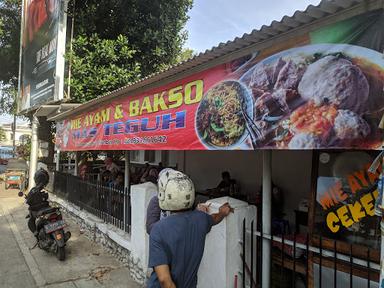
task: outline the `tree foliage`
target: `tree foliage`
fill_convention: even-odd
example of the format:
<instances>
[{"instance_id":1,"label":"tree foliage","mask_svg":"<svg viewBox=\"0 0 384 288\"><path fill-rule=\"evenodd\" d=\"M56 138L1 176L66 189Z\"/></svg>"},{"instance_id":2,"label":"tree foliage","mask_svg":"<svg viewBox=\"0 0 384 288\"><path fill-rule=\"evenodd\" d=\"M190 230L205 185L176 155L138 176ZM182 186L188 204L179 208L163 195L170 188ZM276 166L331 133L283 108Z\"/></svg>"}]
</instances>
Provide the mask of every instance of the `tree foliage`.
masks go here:
<instances>
[{"instance_id":1,"label":"tree foliage","mask_svg":"<svg viewBox=\"0 0 384 288\"><path fill-rule=\"evenodd\" d=\"M21 144L16 147L16 152L17 156L24 159L25 160L29 160L30 155L31 151L31 139L29 136L26 140L26 142Z\"/></svg>"},{"instance_id":2,"label":"tree foliage","mask_svg":"<svg viewBox=\"0 0 384 288\"><path fill-rule=\"evenodd\" d=\"M122 86L132 81L137 80L140 76L140 64L133 60L136 51L131 48L126 37L119 34L116 40L105 39L101 39L98 35L94 34L88 37L80 35L73 41L73 52L68 54L68 58L72 63L72 73L73 77L70 82L72 89L72 100L76 102L84 102Z\"/></svg>"},{"instance_id":3,"label":"tree foliage","mask_svg":"<svg viewBox=\"0 0 384 288\"><path fill-rule=\"evenodd\" d=\"M0 74L0 81L4 84L10 84L17 88L18 81L17 80L19 65L19 52L20 40L21 0L0 0L0 61L1 65Z\"/></svg>"},{"instance_id":4,"label":"tree foliage","mask_svg":"<svg viewBox=\"0 0 384 288\"><path fill-rule=\"evenodd\" d=\"M1 65L0 72L0 114L13 112L14 108L14 98L17 90L18 80L19 58L21 14L21 0L0 0L0 61Z\"/></svg>"},{"instance_id":5,"label":"tree foliage","mask_svg":"<svg viewBox=\"0 0 384 288\"><path fill-rule=\"evenodd\" d=\"M74 11L74 42L73 51L68 57L72 66L72 77L70 82L72 99L77 102L83 102L130 83L180 61L179 55L183 54L182 46L187 36L183 28L188 18L187 13L192 6L192 0L111 0L107 1L89 0L81 1L77 0L70 3L69 11Z\"/></svg>"}]
</instances>

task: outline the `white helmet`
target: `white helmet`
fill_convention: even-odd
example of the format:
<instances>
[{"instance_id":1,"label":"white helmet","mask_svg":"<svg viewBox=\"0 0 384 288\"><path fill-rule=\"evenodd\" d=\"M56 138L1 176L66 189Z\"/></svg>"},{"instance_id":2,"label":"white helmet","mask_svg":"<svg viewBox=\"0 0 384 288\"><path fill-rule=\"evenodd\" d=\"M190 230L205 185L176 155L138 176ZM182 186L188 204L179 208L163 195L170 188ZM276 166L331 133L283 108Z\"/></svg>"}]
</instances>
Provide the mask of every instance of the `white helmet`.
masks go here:
<instances>
[{"instance_id":1,"label":"white helmet","mask_svg":"<svg viewBox=\"0 0 384 288\"><path fill-rule=\"evenodd\" d=\"M162 210L171 211L176 211L189 209L193 206L195 199L195 191L193 183L191 179L186 175L181 172L168 168L169 169L164 169L159 173L158 188L159 192L158 196L159 200L159 205Z\"/></svg>"}]
</instances>

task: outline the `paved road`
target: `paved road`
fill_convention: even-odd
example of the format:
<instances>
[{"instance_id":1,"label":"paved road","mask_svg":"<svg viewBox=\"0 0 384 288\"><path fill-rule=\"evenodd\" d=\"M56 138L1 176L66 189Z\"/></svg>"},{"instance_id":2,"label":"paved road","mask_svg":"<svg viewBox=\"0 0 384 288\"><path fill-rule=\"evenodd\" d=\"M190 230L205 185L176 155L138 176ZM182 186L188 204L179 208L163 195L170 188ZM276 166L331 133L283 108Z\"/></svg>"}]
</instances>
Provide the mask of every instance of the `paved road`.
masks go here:
<instances>
[{"instance_id":1,"label":"paved road","mask_svg":"<svg viewBox=\"0 0 384 288\"><path fill-rule=\"evenodd\" d=\"M102 247L88 240L81 232L78 226L67 217L65 218L69 225L72 236L67 245L67 259L63 262L58 261L55 255L43 251L38 248L30 249L35 243L33 236L27 228L25 216L27 212L23 199L17 196L17 190L5 190L2 182L0 185L0 288L35 288L39 287L54 288L86 288L90 287L123 288L136 288L141 287L130 278L128 269L110 255L103 251Z\"/></svg>"}]
</instances>

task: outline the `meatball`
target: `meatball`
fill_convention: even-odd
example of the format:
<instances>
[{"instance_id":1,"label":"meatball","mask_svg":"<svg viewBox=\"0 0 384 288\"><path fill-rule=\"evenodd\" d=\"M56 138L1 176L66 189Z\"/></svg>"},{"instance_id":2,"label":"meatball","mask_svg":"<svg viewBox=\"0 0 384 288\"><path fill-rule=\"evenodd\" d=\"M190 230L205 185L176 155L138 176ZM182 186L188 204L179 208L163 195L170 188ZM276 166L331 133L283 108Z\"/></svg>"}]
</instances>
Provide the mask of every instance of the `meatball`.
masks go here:
<instances>
[{"instance_id":1,"label":"meatball","mask_svg":"<svg viewBox=\"0 0 384 288\"><path fill-rule=\"evenodd\" d=\"M297 133L291 140L287 146L291 149L313 149L320 148L321 144L321 140L319 137L312 133Z\"/></svg>"},{"instance_id":2,"label":"meatball","mask_svg":"<svg viewBox=\"0 0 384 288\"><path fill-rule=\"evenodd\" d=\"M362 113L366 111L365 103L368 101L369 91L369 84L367 79L359 67L355 65L347 59L341 58L334 56L327 56L309 65L300 82L298 88L299 94L306 100L310 100L314 101L316 105L329 104L334 104L340 109L347 109L358 113Z\"/></svg>"},{"instance_id":3,"label":"meatball","mask_svg":"<svg viewBox=\"0 0 384 288\"><path fill-rule=\"evenodd\" d=\"M364 138L369 135L370 131L370 127L366 121L361 117L355 113L351 111L347 110L338 110L338 113L335 119L334 128L336 135L339 139L345 140L349 140L361 138Z\"/></svg>"}]
</instances>

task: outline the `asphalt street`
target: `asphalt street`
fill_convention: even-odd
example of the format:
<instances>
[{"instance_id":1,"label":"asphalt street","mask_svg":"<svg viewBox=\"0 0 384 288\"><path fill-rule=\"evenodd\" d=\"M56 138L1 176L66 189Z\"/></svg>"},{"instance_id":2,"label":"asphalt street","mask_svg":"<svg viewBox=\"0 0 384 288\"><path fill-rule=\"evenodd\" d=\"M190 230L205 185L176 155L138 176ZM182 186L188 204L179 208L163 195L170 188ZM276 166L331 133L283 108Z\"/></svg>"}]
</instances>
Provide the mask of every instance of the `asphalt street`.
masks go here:
<instances>
[{"instance_id":1,"label":"asphalt street","mask_svg":"<svg viewBox=\"0 0 384 288\"><path fill-rule=\"evenodd\" d=\"M35 245L35 240L32 234L28 229L25 217L27 213L27 207L24 203L24 199L17 196L17 190L4 190L4 183L0 182L0 288L33 288L37 287L62 288L80 288L97 287L116 288L136 288L140 286L130 278L128 269L108 253L103 250L101 246L90 241L81 231L79 226L68 217L64 216L72 235L67 244L67 260L59 262L55 255L44 251L38 248L30 249Z\"/></svg>"}]
</instances>

